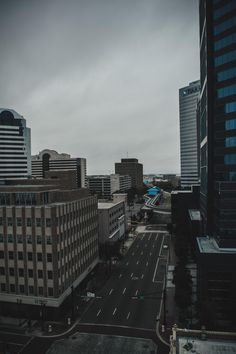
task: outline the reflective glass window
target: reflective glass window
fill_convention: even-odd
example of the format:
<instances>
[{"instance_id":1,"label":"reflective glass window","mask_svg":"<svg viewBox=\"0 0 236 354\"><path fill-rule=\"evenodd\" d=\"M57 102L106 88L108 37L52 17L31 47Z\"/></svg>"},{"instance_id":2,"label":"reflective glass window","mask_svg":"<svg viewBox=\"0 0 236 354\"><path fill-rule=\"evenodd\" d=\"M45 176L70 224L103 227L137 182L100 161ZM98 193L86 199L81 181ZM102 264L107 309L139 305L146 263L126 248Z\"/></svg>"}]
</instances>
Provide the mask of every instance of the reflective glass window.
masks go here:
<instances>
[{"instance_id":1,"label":"reflective glass window","mask_svg":"<svg viewBox=\"0 0 236 354\"><path fill-rule=\"evenodd\" d=\"M236 94L236 85L230 85L232 86L228 86L217 90L218 98L221 98Z\"/></svg>"},{"instance_id":2,"label":"reflective glass window","mask_svg":"<svg viewBox=\"0 0 236 354\"><path fill-rule=\"evenodd\" d=\"M225 123L225 129L227 130L231 130L236 129L236 119L231 119L233 120L226 120Z\"/></svg>"},{"instance_id":3,"label":"reflective glass window","mask_svg":"<svg viewBox=\"0 0 236 354\"><path fill-rule=\"evenodd\" d=\"M236 172L234 171L230 172L229 173L229 181L236 181Z\"/></svg>"},{"instance_id":4,"label":"reflective glass window","mask_svg":"<svg viewBox=\"0 0 236 354\"><path fill-rule=\"evenodd\" d=\"M214 35L216 35L221 33L235 26L236 26L236 16L235 16L231 18L218 25L214 26Z\"/></svg>"},{"instance_id":5,"label":"reflective glass window","mask_svg":"<svg viewBox=\"0 0 236 354\"><path fill-rule=\"evenodd\" d=\"M224 157L224 162L227 166L228 165L236 164L236 154L226 154Z\"/></svg>"},{"instance_id":6,"label":"reflective glass window","mask_svg":"<svg viewBox=\"0 0 236 354\"><path fill-rule=\"evenodd\" d=\"M217 79L219 82L233 78L235 78L236 76L236 67L232 68L231 68L227 70L217 73Z\"/></svg>"},{"instance_id":7,"label":"reflective glass window","mask_svg":"<svg viewBox=\"0 0 236 354\"><path fill-rule=\"evenodd\" d=\"M232 61L235 60L236 60L236 50L229 52L223 55L219 56L215 58L215 65L216 67Z\"/></svg>"},{"instance_id":8,"label":"reflective glass window","mask_svg":"<svg viewBox=\"0 0 236 354\"><path fill-rule=\"evenodd\" d=\"M236 8L236 2L234 1L231 2L224 6L220 8L215 10L213 15L214 19L217 19L228 13L234 9Z\"/></svg>"},{"instance_id":9,"label":"reflective glass window","mask_svg":"<svg viewBox=\"0 0 236 354\"><path fill-rule=\"evenodd\" d=\"M232 102L225 104L225 113L229 113L236 112L236 102Z\"/></svg>"},{"instance_id":10,"label":"reflective glass window","mask_svg":"<svg viewBox=\"0 0 236 354\"><path fill-rule=\"evenodd\" d=\"M228 147L236 147L236 137L226 137L225 140L225 146Z\"/></svg>"},{"instance_id":11,"label":"reflective glass window","mask_svg":"<svg viewBox=\"0 0 236 354\"><path fill-rule=\"evenodd\" d=\"M236 33L234 33L230 35L223 38L219 40L214 43L214 48L215 50L219 50L232 44L236 43Z\"/></svg>"}]
</instances>

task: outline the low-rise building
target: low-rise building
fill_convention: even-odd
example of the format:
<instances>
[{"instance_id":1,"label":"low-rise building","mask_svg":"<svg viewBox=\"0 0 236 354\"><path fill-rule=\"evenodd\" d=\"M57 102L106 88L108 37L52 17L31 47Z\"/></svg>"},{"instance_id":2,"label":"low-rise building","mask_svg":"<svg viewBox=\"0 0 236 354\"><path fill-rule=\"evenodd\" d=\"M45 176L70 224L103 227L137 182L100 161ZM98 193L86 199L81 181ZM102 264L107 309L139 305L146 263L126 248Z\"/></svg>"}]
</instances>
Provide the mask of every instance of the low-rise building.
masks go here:
<instances>
[{"instance_id":1,"label":"low-rise building","mask_svg":"<svg viewBox=\"0 0 236 354\"><path fill-rule=\"evenodd\" d=\"M128 191L131 187L131 177L127 175L112 174L110 175L93 175L87 176L87 184L89 189L92 194L97 194L98 198L106 198L110 199L113 194L114 193L120 191L120 192L124 192Z\"/></svg>"},{"instance_id":2,"label":"low-rise building","mask_svg":"<svg viewBox=\"0 0 236 354\"><path fill-rule=\"evenodd\" d=\"M126 204L122 201L116 203L112 202L99 202L98 205L99 230L99 243L112 242L119 240L125 236L126 226L125 205Z\"/></svg>"}]
</instances>

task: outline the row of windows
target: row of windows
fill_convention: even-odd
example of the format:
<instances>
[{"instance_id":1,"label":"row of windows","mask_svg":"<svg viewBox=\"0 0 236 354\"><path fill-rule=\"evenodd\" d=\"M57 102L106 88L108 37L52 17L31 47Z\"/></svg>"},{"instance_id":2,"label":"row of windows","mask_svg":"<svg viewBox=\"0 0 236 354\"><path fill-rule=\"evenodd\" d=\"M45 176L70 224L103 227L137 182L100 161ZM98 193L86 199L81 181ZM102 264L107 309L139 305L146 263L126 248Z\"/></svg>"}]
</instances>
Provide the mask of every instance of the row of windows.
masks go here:
<instances>
[{"instance_id":1,"label":"row of windows","mask_svg":"<svg viewBox=\"0 0 236 354\"><path fill-rule=\"evenodd\" d=\"M225 138L225 146L228 147L236 147L236 137L229 137Z\"/></svg>"},{"instance_id":2,"label":"row of windows","mask_svg":"<svg viewBox=\"0 0 236 354\"><path fill-rule=\"evenodd\" d=\"M16 226L24 226L25 222L25 220L19 217L16 218L8 217L7 216L6 221L7 226L14 226L12 225L16 224ZM41 227L44 223L44 219L38 218L35 219L31 218L26 218L26 226L29 227L30 227L35 224L37 228L38 227ZM46 227L51 227L51 220L50 218L46 218L45 223ZM0 219L0 225L3 225L5 221L1 216Z\"/></svg>"},{"instance_id":3,"label":"row of windows","mask_svg":"<svg viewBox=\"0 0 236 354\"><path fill-rule=\"evenodd\" d=\"M236 76L236 67L232 68L231 68L222 72L220 72L217 74L217 78L218 82L219 82L233 78L235 78Z\"/></svg>"},{"instance_id":4,"label":"row of windows","mask_svg":"<svg viewBox=\"0 0 236 354\"><path fill-rule=\"evenodd\" d=\"M236 94L236 85L232 85L230 86L226 86L228 87L221 88L217 90L218 98L221 98Z\"/></svg>"},{"instance_id":5,"label":"row of windows","mask_svg":"<svg viewBox=\"0 0 236 354\"><path fill-rule=\"evenodd\" d=\"M6 234L7 242L9 243L13 243L14 239L14 238L12 234L8 234L7 236ZM23 243L23 235L16 235L16 242L19 243ZM33 238L32 240L32 235L26 235L26 240L27 244L32 244ZM42 244L42 236L38 235L37 237L36 235L36 243L38 244ZM52 244L52 237L50 236L46 236L45 238L48 245ZM2 234L0 234L0 242L4 242L4 235Z\"/></svg>"},{"instance_id":6,"label":"row of windows","mask_svg":"<svg viewBox=\"0 0 236 354\"><path fill-rule=\"evenodd\" d=\"M226 154L224 157L224 162L227 166L228 165L236 164L236 154Z\"/></svg>"},{"instance_id":7,"label":"row of windows","mask_svg":"<svg viewBox=\"0 0 236 354\"><path fill-rule=\"evenodd\" d=\"M225 104L225 113L229 113L236 112L236 102L232 102Z\"/></svg>"},{"instance_id":8,"label":"row of windows","mask_svg":"<svg viewBox=\"0 0 236 354\"><path fill-rule=\"evenodd\" d=\"M236 9L236 2L234 1L231 2L224 6L220 8L215 10L213 15L214 19L215 20L219 18L228 13L234 9Z\"/></svg>"},{"instance_id":9,"label":"row of windows","mask_svg":"<svg viewBox=\"0 0 236 354\"><path fill-rule=\"evenodd\" d=\"M225 130L232 130L236 129L236 119L231 119L233 120L226 120L225 123Z\"/></svg>"},{"instance_id":10,"label":"row of windows","mask_svg":"<svg viewBox=\"0 0 236 354\"><path fill-rule=\"evenodd\" d=\"M19 277L23 277L25 276L25 272L23 268L19 268L18 271L18 275ZM44 278L43 277L43 270L39 269L37 272L37 277L40 279ZM15 276L15 269L10 267L8 271L9 275L11 276ZM33 279L34 273L33 269L28 269L28 277ZM5 274L6 276L6 269L4 267L0 267L0 275L4 276ZM47 271L47 278L49 279L53 279L53 272L51 271Z\"/></svg>"},{"instance_id":11,"label":"row of windows","mask_svg":"<svg viewBox=\"0 0 236 354\"><path fill-rule=\"evenodd\" d=\"M214 48L215 50L219 50L223 48L232 44L236 43L236 33L234 33L230 35L223 38L219 40L214 43Z\"/></svg>"},{"instance_id":12,"label":"row of windows","mask_svg":"<svg viewBox=\"0 0 236 354\"><path fill-rule=\"evenodd\" d=\"M11 293L15 293L16 292L16 288L15 284L10 284L10 285L9 289ZM28 289L28 293L32 295L36 293L35 292L34 286L29 286ZM2 292L6 292L6 285L5 283L1 283L0 286L0 288ZM19 285L19 293L25 293L25 286L23 285ZM42 296L44 295L43 288L44 287L38 287L38 293L41 297ZM53 288L49 287L48 288L48 296L53 296Z\"/></svg>"},{"instance_id":13,"label":"row of windows","mask_svg":"<svg viewBox=\"0 0 236 354\"><path fill-rule=\"evenodd\" d=\"M222 65L226 63L228 63L234 60L236 60L236 50L234 50L232 51L222 55L215 58L215 65L216 67Z\"/></svg>"},{"instance_id":14,"label":"row of windows","mask_svg":"<svg viewBox=\"0 0 236 354\"><path fill-rule=\"evenodd\" d=\"M235 16L231 18L218 25L214 26L214 35L217 35L235 26L236 26L236 16Z\"/></svg>"},{"instance_id":15,"label":"row of windows","mask_svg":"<svg viewBox=\"0 0 236 354\"><path fill-rule=\"evenodd\" d=\"M33 261L33 253L31 252L27 252L27 260L29 261ZM51 253L47 253L47 262L52 262L52 255ZM37 259L38 261L42 261L43 258L42 253L37 253ZM23 260L23 252L18 252L17 255L19 260ZM0 253L0 259L4 259L5 258L5 254L4 251L1 250ZM9 259L13 259L14 256L9 252L8 257L9 255ZM10 258L11 257L13 258Z\"/></svg>"}]
</instances>

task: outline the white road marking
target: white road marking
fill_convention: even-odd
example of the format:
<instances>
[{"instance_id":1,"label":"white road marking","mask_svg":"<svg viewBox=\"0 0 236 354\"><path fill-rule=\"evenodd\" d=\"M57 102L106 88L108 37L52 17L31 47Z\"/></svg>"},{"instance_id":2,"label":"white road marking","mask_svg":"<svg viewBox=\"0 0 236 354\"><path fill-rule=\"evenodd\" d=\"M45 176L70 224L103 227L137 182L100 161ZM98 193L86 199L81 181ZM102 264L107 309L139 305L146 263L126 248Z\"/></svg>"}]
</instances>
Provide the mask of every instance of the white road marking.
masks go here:
<instances>
[{"instance_id":1,"label":"white road marking","mask_svg":"<svg viewBox=\"0 0 236 354\"><path fill-rule=\"evenodd\" d=\"M147 247L147 244L145 244L145 247Z\"/></svg>"},{"instance_id":2,"label":"white road marking","mask_svg":"<svg viewBox=\"0 0 236 354\"><path fill-rule=\"evenodd\" d=\"M101 312L101 309L100 309L97 314L97 318Z\"/></svg>"},{"instance_id":3,"label":"white road marking","mask_svg":"<svg viewBox=\"0 0 236 354\"><path fill-rule=\"evenodd\" d=\"M127 262L126 264L128 267L129 263L129 262Z\"/></svg>"},{"instance_id":4,"label":"white road marking","mask_svg":"<svg viewBox=\"0 0 236 354\"><path fill-rule=\"evenodd\" d=\"M158 236L156 236L155 239L157 241Z\"/></svg>"},{"instance_id":5,"label":"white road marking","mask_svg":"<svg viewBox=\"0 0 236 354\"><path fill-rule=\"evenodd\" d=\"M119 277L120 279L122 276L122 274L120 274Z\"/></svg>"},{"instance_id":6,"label":"white road marking","mask_svg":"<svg viewBox=\"0 0 236 354\"><path fill-rule=\"evenodd\" d=\"M144 274L142 274L141 279L145 278L144 277Z\"/></svg>"},{"instance_id":7,"label":"white road marking","mask_svg":"<svg viewBox=\"0 0 236 354\"><path fill-rule=\"evenodd\" d=\"M155 248L154 244L153 247L154 248Z\"/></svg>"},{"instance_id":8,"label":"white road marking","mask_svg":"<svg viewBox=\"0 0 236 354\"><path fill-rule=\"evenodd\" d=\"M162 240L159 253L157 260L156 265L153 276L152 282L156 282L155 279L157 270L160 257L162 249L162 248L164 241L164 237L162 237Z\"/></svg>"},{"instance_id":9,"label":"white road marking","mask_svg":"<svg viewBox=\"0 0 236 354\"><path fill-rule=\"evenodd\" d=\"M152 252L150 252L150 256L152 256Z\"/></svg>"},{"instance_id":10,"label":"white road marking","mask_svg":"<svg viewBox=\"0 0 236 354\"><path fill-rule=\"evenodd\" d=\"M111 294L112 293L114 289L111 289L109 293L110 296Z\"/></svg>"},{"instance_id":11,"label":"white road marking","mask_svg":"<svg viewBox=\"0 0 236 354\"><path fill-rule=\"evenodd\" d=\"M116 307L113 312L113 317L115 313L116 313L117 309Z\"/></svg>"},{"instance_id":12,"label":"white road marking","mask_svg":"<svg viewBox=\"0 0 236 354\"><path fill-rule=\"evenodd\" d=\"M127 319L129 319L130 315L130 311L127 316Z\"/></svg>"},{"instance_id":13,"label":"white road marking","mask_svg":"<svg viewBox=\"0 0 236 354\"><path fill-rule=\"evenodd\" d=\"M133 272L131 275L131 279L133 276Z\"/></svg>"},{"instance_id":14,"label":"white road marking","mask_svg":"<svg viewBox=\"0 0 236 354\"><path fill-rule=\"evenodd\" d=\"M139 262L138 260L136 264L137 264L138 266Z\"/></svg>"},{"instance_id":15,"label":"white road marking","mask_svg":"<svg viewBox=\"0 0 236 354\"><path fill-rule=\"evenodd\" d=\"M126 291L126 288L124 288L123 293L123 295Z\"/></svg>"},{"instance_id":16,"label":"white road marking","mask_svg":"<svg viewBox=\"0 0 236 354\"><path fill-rule=\"evenodd\" d=\"M138 292L138 288L135 293L135 296L137 296Z\"/></svg>"},{"instance_id":17,"label":"white road marking","mask_svg":"<svg viewBox=\"0 0 236 354\"><path fill-rule=\"evenodd\" d=\"M143 255L143 251L142 250L141 255Z\"/></svg>"},{"instance_id":18,"label":"white road marking","mask_svg":"<svg viewBox=\"0 0 236 354\"><path fill-rule=\"evenodd\" d=\"M148 262L146 262L146 266L148 266Z\"/></svg>"}]
</instances>

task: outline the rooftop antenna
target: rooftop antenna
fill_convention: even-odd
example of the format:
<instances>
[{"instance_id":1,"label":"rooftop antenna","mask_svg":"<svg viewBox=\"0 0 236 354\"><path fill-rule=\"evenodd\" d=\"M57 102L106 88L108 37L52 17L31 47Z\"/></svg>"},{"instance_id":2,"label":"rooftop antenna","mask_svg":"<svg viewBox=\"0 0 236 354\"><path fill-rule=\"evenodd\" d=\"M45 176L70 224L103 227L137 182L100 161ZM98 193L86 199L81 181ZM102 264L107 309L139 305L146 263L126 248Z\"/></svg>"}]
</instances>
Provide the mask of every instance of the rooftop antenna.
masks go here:
<instances>
[{"instance_id":1,"label":"rooftop antenna","mask_svg":"<svg viewBox=\"0 0 236 354\"><path fill-rule=\"evenodd\" d=\"M128 157L128 151L127 153L127 159Z\"/></svg>"}]
</instances>

